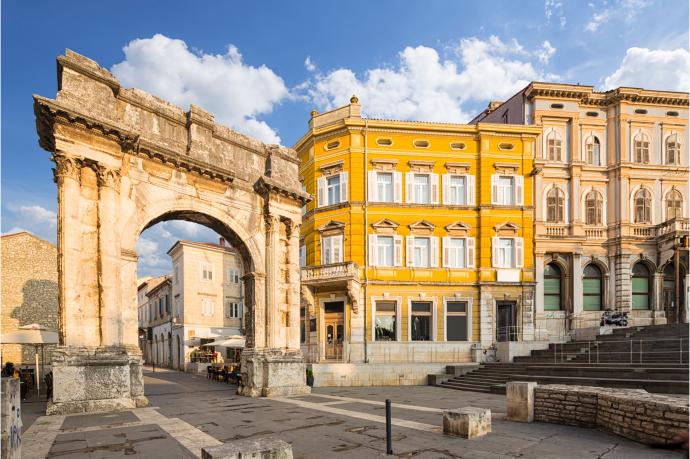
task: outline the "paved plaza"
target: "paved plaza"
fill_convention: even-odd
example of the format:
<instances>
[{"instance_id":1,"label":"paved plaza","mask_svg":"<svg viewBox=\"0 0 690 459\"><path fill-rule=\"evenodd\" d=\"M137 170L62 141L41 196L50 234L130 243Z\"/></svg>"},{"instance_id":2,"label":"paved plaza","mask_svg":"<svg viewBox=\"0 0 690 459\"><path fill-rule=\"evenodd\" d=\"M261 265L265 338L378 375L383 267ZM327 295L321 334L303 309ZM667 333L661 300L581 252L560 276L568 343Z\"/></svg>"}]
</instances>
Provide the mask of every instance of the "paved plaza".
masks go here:
<instances>
[{"instance_id":1,"label":"paved plaza","mask_svg":"<svg viewBox=\"0 0 690 459\"><path fill-rule=\"evenodd\" d=\"M252 399L235 395L235 386L209 380L204 377L157 369L155 373L145 371L146 392L152 407L123 412L66 416L30 416L40 407L38 403L27 404L22 457L96 458L127 457L158 458L200 458L201 447L244 438L274 436L291 443L295 458L367 458L385 456L384 400L389 397L393 402L394 457L411 458L672 458L684 457L681 451L655 450L634 442L595 430L541 423L523 424L504 421L505 399L504 395L483 394L423 386L360 388L316 388L313 395L278 399ZM493 432L485 437L469 440L445 436L441 433L442 409L470 406L490 408L493 415Z\"/></svg>"}]
</instances>

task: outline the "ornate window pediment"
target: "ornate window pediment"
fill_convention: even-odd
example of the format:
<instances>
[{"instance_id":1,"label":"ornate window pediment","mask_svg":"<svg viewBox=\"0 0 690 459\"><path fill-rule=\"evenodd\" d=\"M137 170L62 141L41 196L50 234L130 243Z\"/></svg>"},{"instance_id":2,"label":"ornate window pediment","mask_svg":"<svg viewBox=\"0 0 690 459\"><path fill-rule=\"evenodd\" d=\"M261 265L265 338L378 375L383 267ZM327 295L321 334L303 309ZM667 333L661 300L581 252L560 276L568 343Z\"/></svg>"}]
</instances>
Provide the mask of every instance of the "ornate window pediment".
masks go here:
<instances>
[{"instance_id":1,"label":"ornate window pediment","mask_svg":"<svg viewBox=\"0 0 690 459\"><path fill-rule=\"evenodd\" d=\"M419 235L431 235L436 227L437 226L429 221L425 220L419 220L409 225L412 234Z\"/></svg>"},{"instance_id":2,"label":"ornate window pediment","mask_svg":"<svg viewBox=\"0 0 690 459\"><path fill-rule=\"evenodd\" d=\"M372 226L376 232L383 233L392 233L396 231L399 226L399 224L391 220L386 218L378 221L372 224Z\"/></svg>"},{"instance_id":3,"label":"ornate window pediment","mask_svg":"<svg viewBox=\"0 0 690 459\"><path fill-rule=\"evenodd\" d=\"M499 236L518 236L519 226L512 222L508 221L495 227L496 233Z\"/></svg>"},{"instance_id":4,"label":"ornate window pediment","mask_svg":"<svg viewBox=\"0 0 690 459\"><path fill-rule=\"evenodd\" d=\"M471 228L469 225L460 221L455 222L445 226L446 231L452 236L465 237L469 236L469 232Z\"/></svg>"},{"instance_id":5,"label":"ornate window pediment","mask_svg":"<svg viewBox=\"0 0 690 459\"><path fill-rule=\"evenodd\" d=\"M342 233L345 227L345 223L338 221L332 220L318 228L317 227L317 231L325 235L330 234L338 233Z\"/></svg>"}]
</instances>

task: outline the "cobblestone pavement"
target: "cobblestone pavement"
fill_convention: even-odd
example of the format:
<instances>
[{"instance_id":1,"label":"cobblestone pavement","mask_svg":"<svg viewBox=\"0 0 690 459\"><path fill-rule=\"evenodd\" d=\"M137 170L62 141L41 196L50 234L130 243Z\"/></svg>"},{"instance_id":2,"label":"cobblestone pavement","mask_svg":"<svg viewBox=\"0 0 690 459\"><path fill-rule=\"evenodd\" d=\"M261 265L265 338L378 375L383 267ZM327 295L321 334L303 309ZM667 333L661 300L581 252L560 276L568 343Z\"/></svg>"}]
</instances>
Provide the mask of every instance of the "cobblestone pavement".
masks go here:
<instances>
[{"instance_id":1,"label":"cobblestone pavement","mask_svg":"<svg viewBox=\"0 0 690 459\"><path fill-rule=\"evenodd\" d=\"M503 395L483 394L428 387L318 388L309 396L275 399L251 399L235 395L233 386L192 375L163 370L145 373L146 392L152 407L117 413L39 417L23 435L23 457L97 458L130 457L173 459L200 457L201 448L237 439L273 435L292 444L295 458L367 458L384 456L385 450L384 400L389 397L393 402L393 457L406 458L627 458L677 458L685 456L681 451L655 450L628 440L594 430L540 423L524 424L504 421L505 399ZM469 440L445 436L441 433L442 409L470 406L491 408L493 419L493 432L485 437Z\"/></svg>"}]
</instances>

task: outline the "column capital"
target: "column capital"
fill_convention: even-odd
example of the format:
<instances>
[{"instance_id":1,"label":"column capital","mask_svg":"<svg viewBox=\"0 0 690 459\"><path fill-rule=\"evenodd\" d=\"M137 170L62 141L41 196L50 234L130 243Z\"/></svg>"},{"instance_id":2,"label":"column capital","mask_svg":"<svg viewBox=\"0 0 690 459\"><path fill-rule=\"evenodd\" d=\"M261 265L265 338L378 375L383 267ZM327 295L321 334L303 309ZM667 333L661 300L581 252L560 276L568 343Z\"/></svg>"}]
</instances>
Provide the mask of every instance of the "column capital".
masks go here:
<instances>
[{"instance_id":1,"label":"column capital","mask_svg":"<svg viewBox=\"0 0 690 459\"><path fill-rule=\"evenodd\" d=\"M287 221L286 219L287 234L288 238L293 237L299 237L300 235L300 231L301 223L298 223L293 220L289 219Z\"/></svg>"},{"instance_id":2,"label":"column capital","mask_svg":"<svg viewBox=\"0 0 690 459\"><path fill-rule=\"evenodd\" d=\"M99 164L95 168L98 180L99 187L108 187L119 191L121 176L120 171L116 169L105 166Z\"/></svg>"},{"instance_id":3,"label":"column capital","mask_svg":"<svg viewBox=\"0 0 690 459\"><path fill-rule=\"evenodd\" d=\"M266 225L266 231L278 231L281 220L280 215L272 214L267 212L263 214Z\"/></svg>"},{"instance_id":4,"label":"column capital","mask_svg":"<svg viewBox=\"0 0 690 459\"><path fill-rule=\"evenodd\" d=\"M52 169L54 176L54 180L59 186L65 178L70 178L80 182L81 169L83 165L83 159L81 158L55 152L51 157L51 160L55 163L56 167Z\"/></svg>"}]
</instances>

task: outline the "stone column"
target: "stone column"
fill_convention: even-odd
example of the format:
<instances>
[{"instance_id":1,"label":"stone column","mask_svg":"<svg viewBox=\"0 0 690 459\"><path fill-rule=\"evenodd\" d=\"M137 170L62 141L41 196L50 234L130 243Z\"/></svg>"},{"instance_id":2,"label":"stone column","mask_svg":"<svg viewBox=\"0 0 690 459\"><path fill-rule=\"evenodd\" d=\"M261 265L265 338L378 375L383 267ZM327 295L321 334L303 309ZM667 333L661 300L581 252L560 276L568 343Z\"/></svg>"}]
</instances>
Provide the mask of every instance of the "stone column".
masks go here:
<instances>
[{"instance_id":1,"label":"stone column","mask_svg":"<svg viewBox=\"0 0 690 459\"><path fill-rule=\"evenodd\" d=\"M119 224L119 195L120 175L119 171L103 166L99 166L97 172L99 193L98 210L98 243L101 332L101 345L110 346L123 344L122 312L120 290L121 284L120 267L121 261L120 240L117 228Z\"/></svg>"},{"instance_id":2,"label":"stone column","mask_svg":"<svg viewBox=\"0 0 690 459\"><path fill-rule=\"evenodd\" d=\"M572 255L572 277L573 293L572 297L573 311L572 311L575 318L579 317L583 312L583 272L581 254L574 252Z\"/></svg>"},{"instance_id":3,"label":"stone column","mask_svg":"<svg viewBox=\"0 0 690 459\"><path fill-rule=\"evenodd\" d=\"M79 202L80 204L80 180L82 163L81 159L69 156L57 151L52 158L57 166L53 169L54 179L58 189L58 227L57 231L59 294L59 326L60 340L62 345L82 344L84 340L83 334L85 330L80 316L81 312L79 289L75 287L79 284L81 243Z\"/></svg>"},{"instance_id":4,"label":"stone column","mask_svg":"<svg viewBox=\"0 0 690 459\"><path fill-rule=\"evenodd\" d=\"M280 310L278 302L279 296L280 268L280 217L273 215L267 215L265 220L266 224L266 306L266 343L268 348L273 349L277 347L277 332L280 325Z\"/></svg>"},{"instance_id":5,"label":"stone column","mask_svg":"<svg viewBox=\"0 0 690 459\"><path fill-rule=\"evenodd\" d=\"M535 253L535 271L536 289L535 308L535 312L538 318L542 318L544 311L544 253Z\"/></svg>"},{"instance_id":6,"label":"stone column","mask_svg":"<svg viewBox=\"0 0 690 459\"><path fill-rule=\"evenodd\" d=\"M245 318L245 333L247 337L246 348L254 348L261 349L266 348L267 344L266 339L266 300L265 286L266 278L265 274L256 272L251 272L242 277L245 283L245 301L248 306L248 314Z\"/></svg>"},{"instance_id":7,"label":"stone column","mask_svg":"<svg viewBox=\"0 0 690 459\"><path fill-rule=\"evenodd\" d=\"M632 291L631 276L630 255L626 253L620 253L616 255L615 270L615 290L616 294L614 307L623 311L632 311Z\"/></svg>"},{"instance_id":8,"label":"stone column","mask_svg":"<svg viewBox=\"0 0 690 459\"><path fill-rule=\"evenodd\" d=\"M288 247L287 267L288 271L287 281L288 317L288 325L286 345L289 350L300 350L300 281L299 248L300 225L290 220L287 227Z\"/></svg>"}]
</instances>

